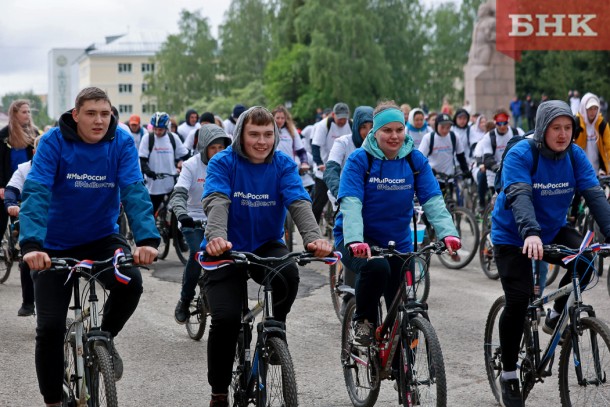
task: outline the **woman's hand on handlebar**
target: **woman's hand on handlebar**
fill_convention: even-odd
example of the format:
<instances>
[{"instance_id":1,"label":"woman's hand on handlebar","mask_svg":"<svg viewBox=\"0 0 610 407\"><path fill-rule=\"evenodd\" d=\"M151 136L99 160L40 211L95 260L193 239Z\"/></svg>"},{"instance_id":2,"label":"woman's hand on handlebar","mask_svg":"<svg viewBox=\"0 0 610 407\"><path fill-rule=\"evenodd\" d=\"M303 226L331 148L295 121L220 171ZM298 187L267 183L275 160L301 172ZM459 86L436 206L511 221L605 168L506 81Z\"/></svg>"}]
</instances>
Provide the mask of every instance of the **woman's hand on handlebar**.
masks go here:
<instances>
[{"instance_id":1,"label":"woman's hand on handlebar","mask_svg":"<svg viewBox=\"0 0 610 407\"><path fill-rule=\"evenodd\" d=\"M332 244L328 241L324 239L317 239L307 244L307 250L315 255L315 256L320 258L328 256L332 253L333 249Z\"/></svg>"},{"instance_id":2,"label":"woman's hand on handlebar","mask_svg":"<svg viewBox=\"0 0 610 407\"><path fill-rule=\"evenodd\" d=\"M33 251L24 255L23 260L28 266L32 271L39 271L49 269L51 266L51 260L49 256L46 252L38 251Z\"/></svg>"},{"instance_id":3,"label":"woman's hand on handlebar","mask_svg":"<svg viewBox=\"0 0 610 407\"><path fill-rule=\"evenodd\" d=\"M223 254L223 253L232 249L232 243L228 241L221 237L217 237L207 242L206 248L206 252L211 256L217 257Z\"/></svg>"},{"instance_id":4,"label":"woman's hand on handlebar","mask_svg":"<svg viewBox=\"0 0 610 407\"><path fill-rule=\"evenodd\" d=\"M371 258L371 249L368 243L357 242L353 242L355 243L352 243L347 246L349 251L353 257L360 258Z\"/></svg>"}]
</instances>

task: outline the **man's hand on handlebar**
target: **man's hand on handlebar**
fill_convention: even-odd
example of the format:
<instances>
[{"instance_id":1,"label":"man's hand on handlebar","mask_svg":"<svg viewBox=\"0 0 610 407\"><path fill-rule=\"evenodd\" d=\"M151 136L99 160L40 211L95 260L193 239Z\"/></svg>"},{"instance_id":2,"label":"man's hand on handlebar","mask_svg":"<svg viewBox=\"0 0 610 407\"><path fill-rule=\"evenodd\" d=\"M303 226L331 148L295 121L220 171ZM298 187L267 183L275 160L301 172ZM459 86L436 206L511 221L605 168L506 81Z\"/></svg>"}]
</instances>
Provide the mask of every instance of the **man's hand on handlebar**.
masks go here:
<instances>
[{"instance_id":1,"label":"man's hand on handlebar","mask_svg":"<svg viewBox=\"0 0 610 407\"><path fill-rule=\"evenodd\" d=\"M23 260L28 266L32 271L39 271L49 269L51 266L51 260L49 256L46 252L38 251L33 251L24 255Z\"/></svg>"},{"instance_id":2,"label":"man's hand on handlebar","mask_svg":"<svg viewBox=\"0 0 610 407\"><path fill-rule=\"evenodd\" d=\"M325 257L332 253L333 249L332 244L328 241L324 239L317 239L309 243L308 242L306 249L314 254L315 256L320 258Z\"/></svg>"},{"instance_id":3,"label":"man's hand on handlebar","mask_svg":"<svg viewBox=\"0 0 610 407\"><path fill-rule=\"evenodd\" d=\"M217 257L221 255L225 252L231 250L232 246L232 243L228 241L221 237L216 237L211 240L207 242L206 248L206 252L211 256Z\"/></svg>"}]
</instances>

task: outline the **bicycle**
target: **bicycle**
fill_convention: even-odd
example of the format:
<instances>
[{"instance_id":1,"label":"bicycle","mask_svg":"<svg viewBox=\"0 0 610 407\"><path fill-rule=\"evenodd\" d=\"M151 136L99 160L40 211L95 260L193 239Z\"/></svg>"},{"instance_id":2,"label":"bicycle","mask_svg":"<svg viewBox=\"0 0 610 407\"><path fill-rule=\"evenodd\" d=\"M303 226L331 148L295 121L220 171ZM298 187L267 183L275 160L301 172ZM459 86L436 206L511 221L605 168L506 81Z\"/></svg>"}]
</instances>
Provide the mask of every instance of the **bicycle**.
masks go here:
<instances>
[{"instance_id":1,"label":"bicycle","mask_svg":"<svg viewBox=\"0 0 610 407\"><path fill-rule=\"evenodd\" d=\"M135 238L128 221L128 219L123 206L121 203L120 207L120 211L118 223L119 227L119 232L125 239L129 245L132 251L136 248Z\"/></svg>"},{"instance_id":2,"label":"bicycle","mask_svg":"<svg viewBox=\"0 0 610 407\"><path fill-rule=\"evenodd\" d=\"M287 212L284 224L284 240L287 247L289 251L293 252L294 243L293 239L294 239L295 224L289 212Z\"/></svg>"},{"instance_id":3,"label":"bicycle","mask_svg":"<svg viewBox=\"0 0 610 407\"><path fill-rule=\"evenodd\" d=\"M542 382L552 374L555 350L557 346L561 347L559 362L559 387L562 406L587 405L596 405L605 399L605 406L610 398L610 389L606 381L606 373L610 371L610 331L606 324L597 319L593 307L583 303L579 274L575 270L572 277L572 282L550 293L540 296L540 267L533 267L533 288L526 318L523 327L524 333L519 352L518 366L522 385L522 399L526 400L535 383ZM505 299L502 295L492 305L485 325L484 356L488 379L493 393L497 401L501 400L499 381L502 368L498 326L500 314L505 305ZM569 295L568 301L560 317L556 327L543 354L541 352L538 327L543 305L565 295ZM610 255L610 246L596 244L578 251L559 245L544 246L544 254L557 260L570 256L575 256L574 261L586 261L589 267L588 272L595 272L594 261L590 261L581 254L589 253L606 257ZM575 368L570 376L570 364Z\"/></svg>"},{"instance_id":4,"label":"bicycle","mask_svg":"<svg viewBox=\"0 0 610 407\"><path fill-rule=\"evenodd\" d=\"M189 311L186 323L186 329L190 338L199 341L204 335L207 323L207 318L209 314L209 307L205 293L204 286L204 275L201 271L195 290L195 294L189 306ZM205 229L207 222L195 221L195 227Z\"/></svg>"},{"instance_id":5,"label":"bicycle","mask_svg":"<svg viewBox=\"0 0 610 407\"><path fill-rule=\"evenodd\" d=\"M14 263L21 261L21 255L18 241L19 235L19 219L11 216L10 218L10 222L4 233L0 247L0 284L4 283L9 277Z\"/></svg>"},{"instance_id":6,"label":"bicycle","mask_svg":"<svg viewBox=\"0 0 610 407\"><path fill-rule=\"evenodd\" d=\"M161 237L161 242L158 248L158 259L165 259L169 253L170 245L170 240L173 240L173 245L177 255L182 264L186 264L188 258L189 248L178 226L177 218L169 206L169 194L166 194L163 200L159 206L155 214L155 220L157 228ZM179 175L178 174L156 173L157 179L162 179L168 177L173 177L175 181Z\"/></svg>"},{"instance_id":7,"label":"bicycle","mask_svg":"<svg viewBox=\"0 0 610 407\"><path fill-rule=\"evenodd\" d=\"M97 276L102 273L114 268L117 278L126 278L120 273L121 269L133 267L133 259L130 254L126 255L121 249L117 249L113 257L102 261L79 260L70 258L51 258L51 269L42 272L61 272L68 273L68 279L74 277L73 290L73 305L69 308L74 311L74 319L68 318L66 322L66 332L64 342L64 364L65 368L62 406L86 406L93 407L118 405L113 364L110 348L111 334L101 330L100 325L96 288ZM88 306L83 309L85 304L81 300L81 291L79 282L81 278L87 279L86 288L88 292Z\"/></svg>"},{"instance_id":8,"label":"bicycle","mask_svg":"<svg viewBox=\"0 0 610 407\"><path fill-rule=\"evenodd\" d=\"M446 380L443 357L439 341L427 313L428 306L416 300L413 272L408 266L413 256L425 256L428 252L439 254L446 249L442 242L433 243L414 253L402 253L395 251L394 242L389 242L387 250L375 246L370 250L376 256L387 257L396 256L404 260L404 279L381 324L375 331L373 343L369 346L362 346L353 342L352 319L355 309L355 298L350 299L342 324L342 340L341 361L347 390L353 405L359 407L370 407L374 405L379 395L381 381L387 379L397 380L398 400L401 406L446 406Z\"/></svg>"},{"instance_id":9,"label":"bicycle","mask_svg":"<svg viewBox=\"0 0 610 407\"><path fill-rule=\"evenodd\" d=\"M244 407L251 404L261 407L281 406L286 407L298 406L296 380L292 361L286 341L285 324L273 318L273 299L271 281L286 265L295 262L301 266L312 261L336 262L338 258L334 257L318 258L307 252L292 252L278 258L262 258L252 253L244 252L228 252L229 259L206 263L204 252L199 252L197 257L204 270L211 272L229 264L235 264L245 267L252 265L262 266L265 271L262 287L263 294L254 308L248 309L247 288L244 284L242 319L233 370L233 376L229 391L229 406ZM252 333L255 317L262 312L262 319L257 325L257 338L253 353L250 352Z\"/></svg>"}]
</instances>

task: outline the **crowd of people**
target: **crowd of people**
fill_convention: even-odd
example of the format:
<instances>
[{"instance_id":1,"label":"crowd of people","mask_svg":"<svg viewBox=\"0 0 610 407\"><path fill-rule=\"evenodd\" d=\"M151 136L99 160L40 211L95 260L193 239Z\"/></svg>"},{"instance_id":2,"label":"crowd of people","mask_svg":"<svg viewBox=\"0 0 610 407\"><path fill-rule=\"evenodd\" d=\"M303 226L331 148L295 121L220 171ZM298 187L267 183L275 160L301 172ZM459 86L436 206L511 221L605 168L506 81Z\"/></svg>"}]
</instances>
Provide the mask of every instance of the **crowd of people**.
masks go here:
<instances>
[{"instance_id":1,"label":"crowd of people","mask_svg":"<svg viewBox=\"0 0 610 407\"><path fill-rule=\"evenodd\" d=\"M65 275L38 273L50 267L50 257L106 259L119 247L130 254L131 248L118 232L117 219L122 204L137 242L133 254L136 265L152 264L160 241L153 214L168 197L190 251L173 317L180 324L186 323L201 271L194 254L202 249L210 260L222 260L229 250L248 251L263 256L278 257L288 253L284 238L284 220L288 212L299 230L305 248L321 258L332 252L333 243L322 238L318 224L328 200L339 204L334 231L334 247L343 254L343 263L355 273L356 310L353 323L356 342L370 344L377 321L377 302L383 294L388 304L398 288L401 264L385 259L371 259L370 245L385 246L390 239L401 252L414 250L410 225L416 198L451 255L460 249L460 237L447 210L435 174L459 175L478 184L478 200L481 210L491 195L499 192L493 215L492 237L496 259L507 301L500 328L502 347L502 397L506 406L521 406L516 357L531 284L531 259L542 259L542 244L556 242L578 247L581 237L569 224L567 215L574 194L585 199L605 235L610 237L610 209L596 177L610 170L610 130L603 116L608 104L592 93L570 95L570 105L562 101L513 100L507 109L499 107L491 118L471 111L468 103L455 111L447 102L435 113L422 104L416 108L384 100L376 106L357 106L353 112L347 104L339 101L330 109L317 109L316 122L299 132L286 106L265 107L236 104L229 119L189 109L180 125L165 112L154 112L147 125L135 114L122 124L105 92L97 88L84 88L77 96L74 109L62 115L57 125L42 134L32 123L29 102L19 99L10 106L8 126L0 130L0 196L6 209L0 212L0 230L5 231L10 216L20 218L21 276L23 300L18 316L37 315L36 366L41 393L47 406L61 405L65 317L71 292ZM222 273L205 273L204 286L211 314L208 348L208 380L212 392L210 406L228 406L227 397L240 323L242 286L249 277L260 282L263 270L226 267ZM100 278L109 292L101 328L109 333L116 379L122 376L122 362L113 341L135 310L142 292L142 279L137 266L123 272L130 278L128 284L119 284L112 274ZM275 305L275 319L285 323L299 288L299 270L294 264L281 270L283 278L272 281L274 293L282 300ZM565 302L560 298L547 315L545 326L552 329ZM556 184L569 185L563 193L543 194L536 185ZM524 138L525 118L534 142L509 145L511 138ZM68 202L86 202L76 214ZM502 165L500 190L495 176ZM533 148L540 160L531 160Z\"/></svg>"}]
</instances>

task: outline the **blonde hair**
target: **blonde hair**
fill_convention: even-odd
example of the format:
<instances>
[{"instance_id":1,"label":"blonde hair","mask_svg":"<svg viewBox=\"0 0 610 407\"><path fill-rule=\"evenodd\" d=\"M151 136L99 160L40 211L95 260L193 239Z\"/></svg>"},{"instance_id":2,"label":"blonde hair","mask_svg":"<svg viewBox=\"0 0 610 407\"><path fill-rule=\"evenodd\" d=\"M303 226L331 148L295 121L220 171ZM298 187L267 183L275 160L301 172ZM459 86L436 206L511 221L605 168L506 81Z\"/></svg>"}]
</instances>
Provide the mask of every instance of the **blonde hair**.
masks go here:
<instances>
[{"instance_id":1,"label":"blonde hair","mask_svg":"<svg viewBox=\"0 0 610 407\"><path fill-rule=\"evenodd\" d=\"M8 141L9 145L15 148L25 148L29 145L33 144L35 138L38 134L37 128L36 128L31 121L24 125L20 125L17 119L17 114L22 106L26 105L29 107L31 106L30 101L23 99L19 99L12 102L9 108L9 121L8 126L9 134Z\"/></svg>"},{"instance_id":2,"label":"blonde hair","mask_svg":"<svg viewBox=\"0 0 610 407\"><path fill-rule=\"evenodd\" d=\"M374 110L373 115L375 115L385 110L390 109L395 109L400 110L398 106L395 102L394 100L380 100Z\"/></svg>"},{"instance_id":3,"label":"blonde hair","mask_svg":"<svg viewBox=\"0 0 610 407\"><path fill-rule=\"evenodd\" d=\"M293 139L294 141L294 139L297 134L296 125L295 127L294 122L291 115L286 107L282 105L278 105L272 112L273 117L275 117L276 113L283 113L285 116L285 121L286 119L285 125L287 128L289 133Z\"/></svg>"},{"instance_id":4,"label":"blonde hair","mask_svg":"<svg viewBox=\"0 0 610 407\"><path fill-rule=\"evenodd\" d=\"M34 140L33 145L34 150L35 148L36 150L41 140L42 136L43 135L41 135L37 136Z\"/></svg>"}]
</instances>

